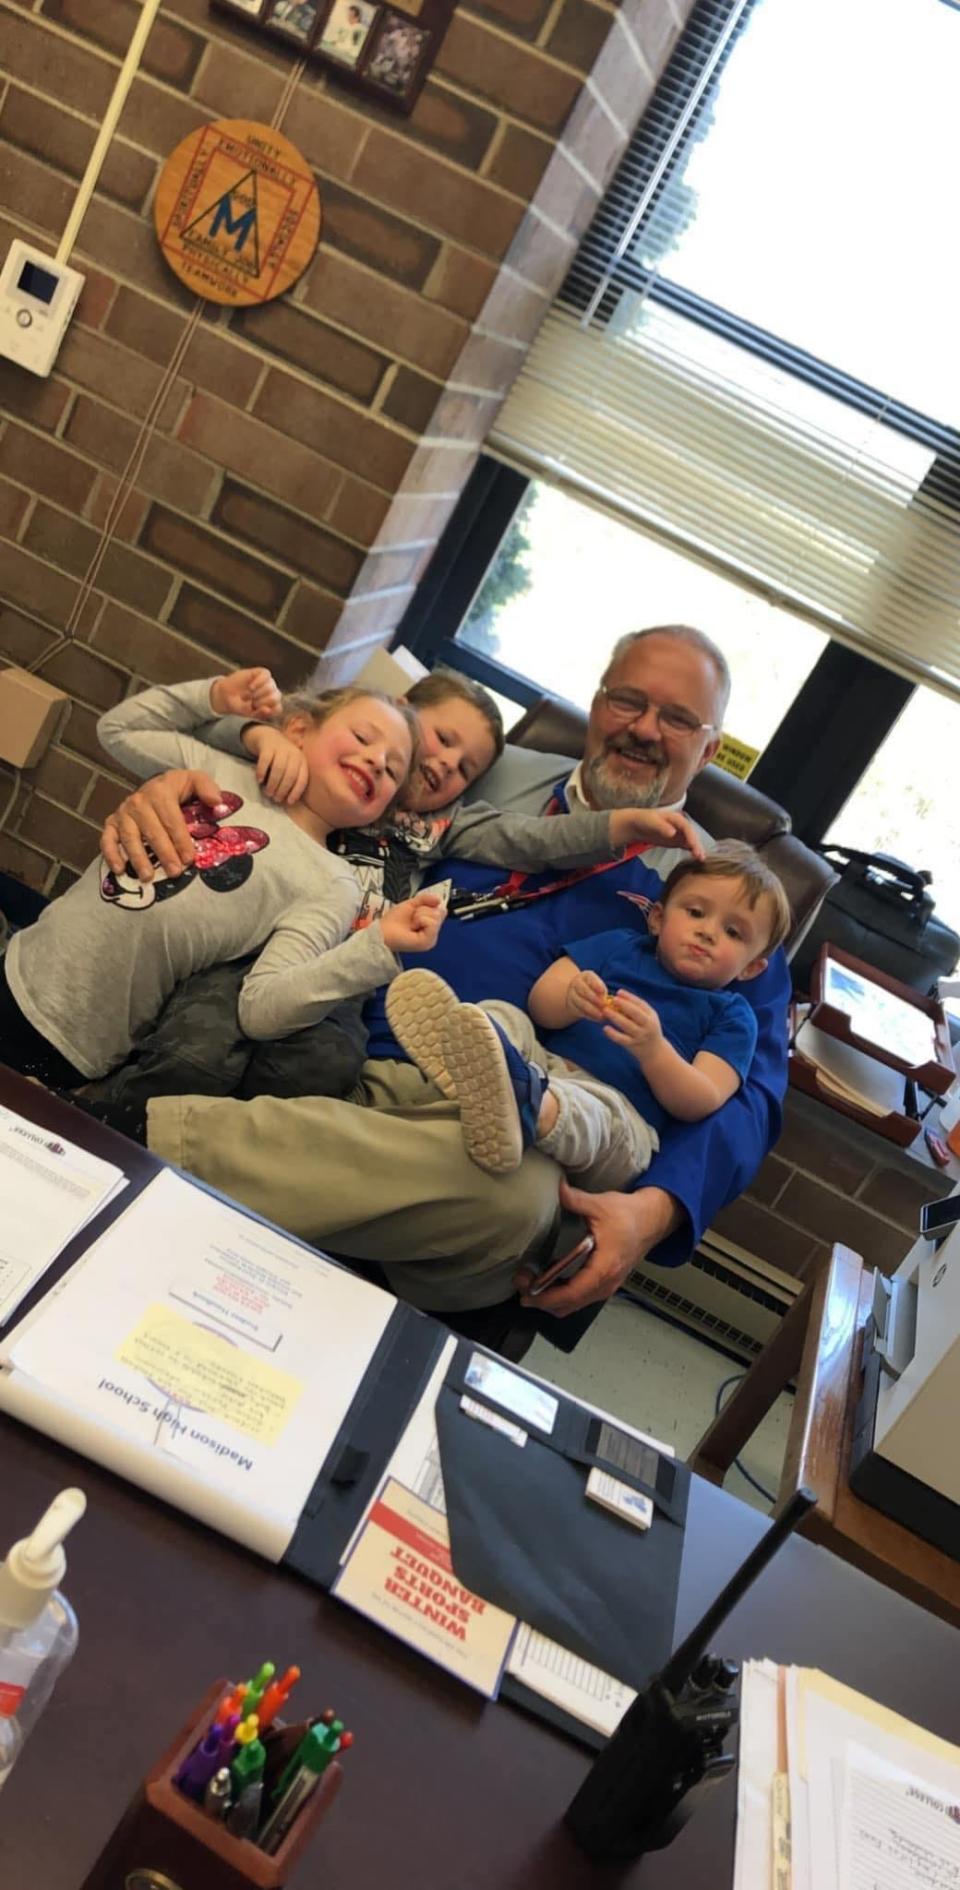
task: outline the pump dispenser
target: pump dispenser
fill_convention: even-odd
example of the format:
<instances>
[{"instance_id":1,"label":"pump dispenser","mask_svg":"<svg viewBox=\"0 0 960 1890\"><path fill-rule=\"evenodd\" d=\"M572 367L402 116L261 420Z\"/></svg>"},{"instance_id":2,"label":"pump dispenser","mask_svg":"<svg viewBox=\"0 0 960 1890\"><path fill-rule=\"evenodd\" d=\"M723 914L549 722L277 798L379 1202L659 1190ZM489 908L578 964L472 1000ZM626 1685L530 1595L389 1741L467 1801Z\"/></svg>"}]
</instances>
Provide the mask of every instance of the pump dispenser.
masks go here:
<instances>
[{"instance_id":1,"label":"pump dispenser","mask_svg":"<svg viewBox=\"0 0 960 1890\"><path fill-rule=\"evenodd\" d=\"M15 1543L0 1568L0 1787L4 1783L26 1739L50 1697L57 1680L75 1650L78 1637L77 1617L59 1589L67 1565L62 1542L86 1509L86 1496L76 1488L61 1492L51 1504L30 1536Z\"/></svg>"}]
</instances>

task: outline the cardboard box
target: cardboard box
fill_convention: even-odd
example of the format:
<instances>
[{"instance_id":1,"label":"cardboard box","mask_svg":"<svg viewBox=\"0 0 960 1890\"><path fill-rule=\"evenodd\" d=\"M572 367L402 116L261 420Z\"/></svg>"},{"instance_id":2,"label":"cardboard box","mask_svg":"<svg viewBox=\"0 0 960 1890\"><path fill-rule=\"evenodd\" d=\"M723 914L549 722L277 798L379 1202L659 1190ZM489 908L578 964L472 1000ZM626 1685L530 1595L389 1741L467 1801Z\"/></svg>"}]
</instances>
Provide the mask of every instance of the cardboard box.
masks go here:
<instances>
[{"instance_id":1,"label":"cardboard box","mask_svg":"<svg viewBox=\"0 0 960 1890\"><path fill-rule=\"evenodd\" d=\"M0 671L0 759L19 768L30 768L41 758L53 735L68 698L65 693L34 674L15 667Z\"/></svg>"}]
</instances>

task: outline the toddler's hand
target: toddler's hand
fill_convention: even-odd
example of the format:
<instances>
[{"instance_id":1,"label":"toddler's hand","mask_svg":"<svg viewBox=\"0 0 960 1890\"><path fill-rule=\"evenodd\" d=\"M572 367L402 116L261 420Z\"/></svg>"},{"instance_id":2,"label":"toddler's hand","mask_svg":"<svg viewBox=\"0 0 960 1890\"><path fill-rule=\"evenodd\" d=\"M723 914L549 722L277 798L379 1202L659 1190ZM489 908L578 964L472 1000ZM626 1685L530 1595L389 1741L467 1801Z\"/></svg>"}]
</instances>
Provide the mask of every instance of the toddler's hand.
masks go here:
<instances>
[{"instance_id":1,"label":"toddler's hand","mask_svg":"<svg viewBox=\"0 0 960 1890\"><path fill-rule=\"evenodd\" d=\"M581 970L571 981L566 990L567 1007L574 1017L600 1021L605 1015L605 1004L608 996L606 986L597 973L589 970Z\"/></svg>"},{"instance_id":2,"label":"toddler's hand","mask_svg":"<svg viewBox=\"0 0 960 1890\"><path fill-rule=\"evenodd\" d=\"M435 891L428 890L398 904L385 913L380 922L383 939L393 952L431 950L436 943L447 909L444 901Z\"/></svg>"},{"instance_id":3,"label":"toddler's hand","mask_svg":"<svg viewBox=\"0 0 960 1890\"><path fill-rule=\"evenodd\" d=\"M215 679L210 688L210 701L214 714L248 716L265 721L273 719L281 710L281 694L273 676L267 668L253 667L239 670Z\"/></svg>"},{"instance_id":4,"label":"toddler's hand","mask_svg":"<svg viewBox=\"0 0 960 1890\"><path fill-rule=\"evenodd\" d=\"M606 1010L606 1022L604 1033L610 1039L626 1048L641 1061L663 1041L659 1015L648 1003L625 991L621 990L609 998Z\"/></svg>"},{"instance_id":5,"label":"toddler's hand","mask_svg":"<svg viewBox=\"0 0 960 1890\"><path fill-rule=\"evenodd\" d=\"M279 804L291 806L301 799L309 778L308 767L301 749L283 731L264 725L252 725L243 731L241 739L248 752L256 758L256 777L268 798Z\"/></svg>"},{"instance_id":6,"label":"toddler's hand","mask_svg":"<svg viewBox=\"0 0 960 1890\"><path fill-rule=\"evenodd\" d=\"M704 849L695 827L688 817L677 810L643 809L617 809L610 814L610 839L612 847L621 848L640 841L687 848L698 861L704 859Z\"/></svg>"}]
</instances>

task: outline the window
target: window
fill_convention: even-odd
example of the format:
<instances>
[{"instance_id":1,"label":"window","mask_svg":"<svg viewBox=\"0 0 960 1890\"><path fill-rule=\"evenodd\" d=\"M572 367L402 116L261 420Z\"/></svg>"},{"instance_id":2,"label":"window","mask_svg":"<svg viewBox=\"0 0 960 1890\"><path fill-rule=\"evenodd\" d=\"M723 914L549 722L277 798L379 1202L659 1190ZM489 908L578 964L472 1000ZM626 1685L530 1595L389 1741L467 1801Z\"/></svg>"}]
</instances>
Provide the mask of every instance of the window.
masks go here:
<instances>
[{"instance_id":1,"label":"window","mask_svg":"<svg viewBox=\"0 0 960 1890\"><path fill-rule=\"evenodd\" d=\"M542 483L531 484L457 640L585 708L589 706L605 656L624 632L659 622L690 622L706 630L725 651L733 673L733 689L726 721L728 732L752 746L763 749L827 643L827 637L813 626L655 540Z\"/></svg>"},{"instance_id":2,"label":"window","mask_svg":"<svg viewBox=\"0 0 960 1890\"><path fill-rule=\"evenodd\" d=\"M888 852L914 868L930 870L938 917L960 931L960 810L953 780L953 766L960 727L956 705L932 689L918 688L827 833L828 840L870 851Z\"/></svg>"}]
</instances>

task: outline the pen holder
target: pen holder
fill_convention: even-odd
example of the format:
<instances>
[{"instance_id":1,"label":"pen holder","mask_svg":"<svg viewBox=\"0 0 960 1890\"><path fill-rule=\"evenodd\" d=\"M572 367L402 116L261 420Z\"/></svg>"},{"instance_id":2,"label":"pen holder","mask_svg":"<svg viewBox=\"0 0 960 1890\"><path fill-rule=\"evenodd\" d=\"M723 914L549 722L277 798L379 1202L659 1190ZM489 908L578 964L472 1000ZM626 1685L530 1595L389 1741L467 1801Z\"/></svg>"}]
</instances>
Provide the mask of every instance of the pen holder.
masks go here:
<instances>
[{"instance_id":1,"label":"pen holder","mask_svg":"<svg viewBox=\"0 0 960 1890\"><path fill-rule=\"evenodd\" d=\"M231 1682L224 1679L214 1684L143 1783L79 1890L241 1890L250 1885L262 1890L281 1890L313 1833L337 1796L342 1774L336 1759L328 1766L286 1839L274 1855L267 1855L250 1840L237 1838L172 1783L180 1767L201 1737Z\"/></svg>"}]
</instances>

